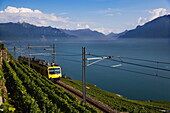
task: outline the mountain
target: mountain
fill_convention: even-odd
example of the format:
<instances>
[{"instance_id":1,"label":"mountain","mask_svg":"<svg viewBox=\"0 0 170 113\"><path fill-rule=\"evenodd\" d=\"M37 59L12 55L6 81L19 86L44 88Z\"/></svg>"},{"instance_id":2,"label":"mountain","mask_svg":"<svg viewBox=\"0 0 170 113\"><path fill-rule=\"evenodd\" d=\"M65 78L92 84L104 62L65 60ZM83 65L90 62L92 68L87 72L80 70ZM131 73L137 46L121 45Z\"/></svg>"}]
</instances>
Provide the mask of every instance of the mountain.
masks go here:
<instances>
[{"instance_id":1,"label":"mountain","mask_svg":"<svg viewBox=\"0 0 170 113\"><path fill-rule=\"evenodd\" d=\"M74 39L77 38L76 36L67 34L61 30L56 28L53 28L49 26L50 27L37 27L37 26L26 23L0 23L0 40L39 40L43 41L50 40L60 40L74 38Z\"/></svg>"},{"instance_id":2,"label":"mountain","mask_svg":"<svg viewBox=\"0 0 170 113\"><path fill-rule=\"evenodd\" d=\"M164 15L166 16L159 17L141 26L137 26L135 29L131 30L126 33L125 34L125 35L119 37L119 39L123 39L121 38L128 39L135 38L139 39L143 38L141 39L154 39L165 38L169 38L170 40L170 15Z\"/></svg>"},{"instance_id":3,"label":"mountain","mask_svg":"<svg viewBox=\"0 0 170 113\"><path fill-rule=\"evenodd\" d=\"M107 38L112 39L116 39L120 37L121 36L125 35L128 31L126 29L124 32L118 33L114 33L112 32L106 36Z\"/></svg>"},{"instance_id":4,"label":"mountain","mask_svg":"<svg viewBox=\"0 0 170 113\"><path fill-rule=\"evenodd\" d=\"M0 40L8 40L12 41L17 40L23 40L27 41L28 40L36 40L45 41L49 40L53 41L66 40L96 40L105 39L106 37L107 36L99 32L90 30L91 29L87 29L71 30L66 30L54 28L50 26L46 27L41 26L41 27L36 26L28 23L0 23Z\"/></svg>"},{"instance_id":5,"label":"mountain","mask_svg":"<svg viewBox=\"0 0 170 113\"><path fill-rule=\"evenodd\" d=\"M93 31L89 29L70 30L66 30L54 28L50 27L52 26L44 27L40 27L26 23L0 23L0 40L11 40L9 41L18 40L26 40L24 41L31 40L38 40L45 41L50 40L54 41L65 40L105 40L124 39L129 39L133 38L138 39L150 39L165 38L169 38L170 40L170 15L164 15L166 16L159 17L141 26L138 26L134 29L129 31L125 31L121 33L117 34L115 33L111 33L107 35L104 34L96 31Z\"/></svg>"},{"instance_id":6,"label":"mountain","mask_svg":"<svg viewBox=\"0 0 170 113\"><path fill-rule=\"evenodd\" d=\"M96 40L105 39L106 36L102 33L95 31L93 31L89 29L81 29L77 30L63 30L64 33L65 31L65 33L79 37L81 39Z\"/></svg>"}]
</instances>

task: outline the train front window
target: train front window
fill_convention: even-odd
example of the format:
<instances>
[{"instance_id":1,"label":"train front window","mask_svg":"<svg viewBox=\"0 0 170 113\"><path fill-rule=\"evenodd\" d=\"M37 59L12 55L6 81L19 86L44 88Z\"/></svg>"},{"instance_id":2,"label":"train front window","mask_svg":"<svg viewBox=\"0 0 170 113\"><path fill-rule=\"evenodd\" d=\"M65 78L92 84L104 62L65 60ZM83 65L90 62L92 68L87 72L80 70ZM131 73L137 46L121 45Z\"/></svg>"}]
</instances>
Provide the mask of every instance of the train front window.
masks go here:
<instances>
[{"instance_id":1,"label":"train front window","mask_svg":"<svg viewBox=\"0 0 170 113\"><path fill-rule=\"evenodd\" d=\"M49 74L60 74L60 68L52 68L50 69L49 70Z\"/></svg>"}]
</instances>

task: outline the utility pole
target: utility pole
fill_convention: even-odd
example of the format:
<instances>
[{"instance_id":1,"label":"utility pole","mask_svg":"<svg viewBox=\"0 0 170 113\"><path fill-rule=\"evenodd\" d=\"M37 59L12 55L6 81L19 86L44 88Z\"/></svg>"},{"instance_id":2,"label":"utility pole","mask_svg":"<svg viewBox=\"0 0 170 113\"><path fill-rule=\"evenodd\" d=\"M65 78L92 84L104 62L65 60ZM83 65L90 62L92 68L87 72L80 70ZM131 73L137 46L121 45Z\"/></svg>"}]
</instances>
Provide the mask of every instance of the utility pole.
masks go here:
<instances>
[{"instance_id":1,"label":"utility pole","mask_svg":"<svg viewBox=\"0 0 170 113\"><path fill-rule=\"evenodd\" d=\"M83 102L86 103L86 55L85 57L86 52L85 51L85 47L82 47L82 79L83 93Z\"/></svg>"},{"instance_id":2,"label":"utility pole","mask_svg":"<svg viewBox=\"0 0 170 113\"><path fill-rule=\"evenodd\" d=\"M30 46L30 44L28 44L28 64L30 67L30 59L31 61L30 56L33 55L49 55L47 54L52 55L52 63L54 63L55 65L56 61L56 48L55 50L56 45L55 44L46 46ZM44 47L49 47L53 49L43 49L46 50L52 50L53 53L31 53L30 50L32 48L38 48L41 47L39 48Z\"/></svg>"},{"instance_id":3,"label":"utility pole","mask_svg":"<svg viewBox=\"0 0 170 113\"><path fill-rule=\"evenodd\" d=\"M14 45L14 59L16 59L16 47Z\"/></svg>"},{"instance_id":4,"label":"utility pole","mask_svg":"<svg viewBox=\"0 0 170 113\"><path fill-rule=\"evenodd\" d=\"M53 47L53 54L51 55L53 55L52 59L52 63L56 64L56 47L54 43L52 47Z\"/></svg>"},{"instance_id":5,"label":"utility pole","mask_svg":"<svg viewBox=\"0 0 170 113\"><path fill-rule=\"evenodd\" d=\"M116 58L121 58L118 56L112 56L102 57L90 58L86 58L86 54L85 47L82 47L82 79L83 93L83 102L86 103L86 66L89 66L101 61L105 59ZM110 66L113 68L114 67L118 67L123 65L121 64L116 65ZM89 64L88 63L89 60L97 60L95 61L94 61Z\"/></svg>"},{"instance_id":6,"label":"utility pole","mask_svg":"<svg viewBox=\"0 0 170 113\"><path fill-rule=\"evenodd\" d=\"M28 64L30 68L30 44L28 44Z\"/></svg>"}]
</instances>

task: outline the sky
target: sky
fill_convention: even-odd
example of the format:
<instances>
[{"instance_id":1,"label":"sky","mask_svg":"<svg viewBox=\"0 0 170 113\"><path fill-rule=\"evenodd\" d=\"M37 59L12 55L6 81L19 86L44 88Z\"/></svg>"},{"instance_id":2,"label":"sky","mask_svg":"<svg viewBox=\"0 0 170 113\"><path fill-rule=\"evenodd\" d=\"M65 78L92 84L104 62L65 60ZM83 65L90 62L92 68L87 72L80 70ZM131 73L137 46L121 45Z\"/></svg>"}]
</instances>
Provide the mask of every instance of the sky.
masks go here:
<instances>
[{"instance_id":1,"label":"sky","mask_svg":"<svg viewBox=\"0 0 170 113\"><path fill-rule=\"evenodd\" d=\"M39 26L50 26L63 29L69 29L73 30L80 29L89 29L98 31L107 34L111 32L118 33L128 30L134 29L136 26L141 25L158 17L165 15L170 14L170 0L0 0L0 23L15 22L15 23L20 22L25 22Z\"/></svg>"}]
</instances>

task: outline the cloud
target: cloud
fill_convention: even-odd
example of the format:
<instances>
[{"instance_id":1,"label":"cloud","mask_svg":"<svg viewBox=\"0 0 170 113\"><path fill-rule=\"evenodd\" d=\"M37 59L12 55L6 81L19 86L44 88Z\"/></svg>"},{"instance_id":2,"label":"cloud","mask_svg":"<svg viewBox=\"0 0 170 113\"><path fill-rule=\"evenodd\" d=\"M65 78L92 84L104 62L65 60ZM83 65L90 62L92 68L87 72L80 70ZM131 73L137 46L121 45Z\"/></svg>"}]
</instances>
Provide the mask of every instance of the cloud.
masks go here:
<instances>
[{"instance_id":1,"label":"cloud","mask_svg":"<svg viewBox=\"0 0 170 113\"><path fill-rule=\"evenodd\" d=\"M90 26L86 24L85 27L87 29L91 28L90 27Z\"/></svg>"},{"instance_id":2,"label":"cloud","mask_svg":"<svg viewBox=\"0 0 170 113\"><path fill-rule=\"evenodd\" d=\"M20 23L24 22L32 24L39 26L50 26L58 28L67 29L90 29L90 26L95 23L89 22L76 21L74 20L70 21L70 18L65 18L57 16L54 14L48 14L44 13L39 10L34 10L27 8L20 8L9 6L7 8L1 11L0 12L0 23L15 22L13 23L22 22ZM59 14L57 15L65 15L68 13L64 12Z\"/></svg>"},{"instance_id":3,"label":"cloud","mask_svg":"<svg viewBox=\"0 0 170 113\"><path fill-rule=\"evenodd\" d=\"M108 8L106 9L98 12L101 13L108 13L113 12L113 9L112 8Z\"/></svg>"},{"instance_id":4,"label":"cloud","mask_svg":"<svg viewBox=\"0 0 170 113\"><path fill-rule=\"evenodd\" d=\"M77 29L91 29L91 30L100 32L104 34L110 34L108 33L113 32L113 29L106 28L102 27L99 27L95 28L97 27L92 27L89 25L85 23L78 23L77 26L76 30Z\"/></svg>"},{"instance_id":5,"label":"cloud","mask_svg":"<svg viewBox=\"0 0 170 113\"><path fill-rule=\"evenodd\" d=\"M33 10L29 8L20 8L9 6L5 9L0 11L0 23L6 23L11 22L15 23L20 22L20 23L24 22L39 26L50 26L63 29L69 29L73 30L78 29L90 29L95 30L102 33L107 34L113 31L112 29L105 28L99 27L98 25L96 22L85 22L76 20L71 18L71 19L67 17L68 18L61 17L62 15L66 15L67 13L65 12L57 14L61 16L57 16L54 14L48 14L42 12L42 11L35 9L37 10ZM108 16L112 16L113 14L108 12L110 12L114 9L109 8L104 12L108 13Z\"/></svg>"},{"instance_id":6,"label":"cloud","mask_svg":"<svg viewBox=\"0 0 170 113\"><path fill-rule=\"evenodd\" d=\"M0 12L3 13L34 13L34 11L30 9L28 8L18 8L9 6L3 11ZM37 13L42 13L40 11L36 10L35 11Z\"/></svg>"},{"instance_id":7,"label":"cloud","mask_svg":"<svg viewBox=\"0 0 170 113\"><path fill-rule=\"evenodd\" d=\"M65 12L63 12L58 15L67 15L69 13Z\"/></svg>"},{"instance_id":8,"label":"cloud","mask_svg":"<svg viewBox=\"0 0 170 113\"><path fill-rule=\"evenodd\" d=\"M146 18L140 17L138 19L138 25L142 25L147 22L149 21L153 21L152 20L161 16L168 15L166 14L170 14L170 13L168 13L166 9L164 8L157 8L159 9L154 9L147 12L150 13L150 17L144 17Z\"/></svg>"},{"instance_id":9,"label":"cloud","mask_svg":"<svg viewBox=\"0 0 170 113\"><path fill-rule=\"evenodd\" d=\"M107 9L96 12L99 14L104 14L106 16L112 16L117 15L121 15L120 10L120 9L107 8Z\"/></svg>"},{"instance_id":10,"label":"cloud","mask_svg":"<svg viewBox=\"0 0 170 113\"><path fill-rule=\"evenodd\" d=\"M68 18L65 18L59 17L53 14L46 14L38 10L34 10L27 8L18 8L10 6L7 7L7 8L2 11L0 11L0 22L2 23L13 22L17 23L15 22L25 22L40 26L46 26L53 25L55 23L66 23L68 22Z\"/></svg>"},{"instance_id":11,"label":"cloud","mask_svg":"<svg viewBox=\"0 0 170 113\"><path fill-rule=\"evenodd\" d=\"M77 29L90 29L90 25L89 25L85 23L77 23L76 27L77 26L76 30Z\"/></svg>"},{"instance_id":12,"label":"cloud","mask_svg":"<svg viewBox=\"0 0 170 113\"><path fill-rule=\"evenodd\" d=\"M114 31L113 30L113 29L106 28L100 27L101 28L96 28L92 29L92 30L100 32L104 34L108 34Z\"/></svg>"},{"instance_id":13,"label":"cloud","mask_svg":"<svg viewBox=\"0 0 170 113\"><path fill-rule=\"evenodd\" d=\"M114 16L114 14L107 14L107 16Z\"/></svg>"},{"instance_id":14,"label":"cloud","mask_svg":"<svg viewBox=\"0 0 170 113\"><path fill-rule=\"evenodd\" d=\"M167 10L163 8L157 8L159 9L155 9L148 12L153 15L151 17L149 20L150 21L160 16L162 16L168 14Z\"/></svg>"},{"instance_id":15,"label":"cloud","mask_svg":"<svg viewBox=\"0 0 170 113\"><path fill-rule=\"evenodd\" d=\"M77 27L81 27L81 23L80 25L78 22Z\"/></svg>"},{"instance_id":16,"label":"cloud","mask_svg":"<svg viewBox=\"0 0 170 113\"><path fill-rule=\"evenodd\" d=\"M148 21L148 18L145 18L139 17L137 21L138 25L142 25Z\"/></svg>"}]
</instances>

